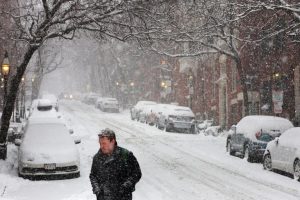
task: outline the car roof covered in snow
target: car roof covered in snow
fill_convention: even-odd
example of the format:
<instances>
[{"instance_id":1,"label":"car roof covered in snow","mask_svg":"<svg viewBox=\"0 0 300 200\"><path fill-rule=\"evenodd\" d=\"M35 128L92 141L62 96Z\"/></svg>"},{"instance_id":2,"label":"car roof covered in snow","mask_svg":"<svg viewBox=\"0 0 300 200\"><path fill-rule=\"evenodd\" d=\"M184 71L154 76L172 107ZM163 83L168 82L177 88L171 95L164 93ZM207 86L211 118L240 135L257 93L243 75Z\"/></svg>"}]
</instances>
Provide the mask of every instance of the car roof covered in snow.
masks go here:
<instances>
[{"instance_id":1,"label":"car roof covered in snow","mask_svg":"<svg viewBox=\"0 0 300 200\"><path fill-rule=\"evenodd\" d=\"M295 128L291 128L287 130L280 136L280 140L283 140L285 144L289 146L290 147L298 148L300 151L300 142L299 144L300 138L300 127L293 127Z\"/></svg>"},{"instance_id":2,"label":"car roof covered in snow","mask_svg":"<svg viewBox=\"0 0 300 200\"><path fill-rule=\"evenodd\" d=\"M255 136L256 133L260 131L269 132L270 134L274 131L276 131L282 133L288 129L294 127L292 123L288 120L284 118L272 116L271 116L251 115L253 116L247 116L241 119L237 125L236 128L237 133L241 133L243 134L250 139L255 140L257 140Z\"/></svg>"},{"instance_id":3,"label":"car roof covered in snow","mask_svg":"<svg viewBox=\"0 0 300 200\"><path fill-rule=\"evenodd\" d=\"M192 111L189 107L177 106L173 106L175 107L171 107L170 111L171 112L167 114L171 115L184 116L195 117L194 113Z\"/></svg>"},{"instance_id":4,"label":"car roof covered in snow","mask_svg":"<svg viewBox=\"0 0 300 200\"><path fill-rule=\"evenodd\" d=\"M37 107L45 107L52 106L52 102L48 99L39 99L37 105Z\"/></svg>"},{"instance_id":5,"label":"car roof covered in snow","mask_svg":"<svg viewBox=\"0 0 300 200\"><path fill-rule=\"evenodd\" d=\"M138 107L146 105L156 105L157 103L153 101L139 101L138 103L137 101L136 107Z\"/></svg>"}]
</instances>

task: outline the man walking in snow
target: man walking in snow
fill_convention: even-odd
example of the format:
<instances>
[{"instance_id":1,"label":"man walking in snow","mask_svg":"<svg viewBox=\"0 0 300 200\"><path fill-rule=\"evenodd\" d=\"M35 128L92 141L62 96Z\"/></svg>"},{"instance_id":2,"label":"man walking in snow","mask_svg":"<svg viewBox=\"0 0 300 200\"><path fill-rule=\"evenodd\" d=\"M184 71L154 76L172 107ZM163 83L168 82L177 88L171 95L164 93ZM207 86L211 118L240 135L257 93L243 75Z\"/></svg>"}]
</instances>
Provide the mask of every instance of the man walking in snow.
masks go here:
<instances>
[{"instance_id":1,"label":"man walking in snow","mask_svg":"<svg viewBox=\"0 0 300 200\"><path fill-rule=\"evenodd\" d=\"M118 146L116 140L115 132L109 129L105 129L98 134L99 138L100 150L96 154L93 159L90 176L90 180L93 188L93 193L97 196L97 200L132 200L132 193L135 189L135 186L142 176L139 164L133 153L125 149Z\"/></svg>"}]
</instances>

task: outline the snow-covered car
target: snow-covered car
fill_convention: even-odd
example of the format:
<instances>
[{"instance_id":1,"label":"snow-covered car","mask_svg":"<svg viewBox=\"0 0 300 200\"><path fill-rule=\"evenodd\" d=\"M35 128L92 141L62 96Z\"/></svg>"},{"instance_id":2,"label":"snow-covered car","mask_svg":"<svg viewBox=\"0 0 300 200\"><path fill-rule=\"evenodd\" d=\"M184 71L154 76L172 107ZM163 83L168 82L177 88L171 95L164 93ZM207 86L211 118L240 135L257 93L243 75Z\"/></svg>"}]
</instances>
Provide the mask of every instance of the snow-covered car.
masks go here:
<instances>
[{"instance_id":1,"label":"snow-covered car","mask_svg":"<svg viewBox=\"0 0 300 200\"><path fill-rule=\"evenodd\" d=\"M155 118L155 116L154 111L156 107L159 104L155 105L157 104L153 105L146 105L142 107L141 106L141 110L139 114L139 121L143 123L148 123L146 124L154 125L156 121Z\"/></svg>"},{"instance_id":2,"label":"snow-covered car","mask_svg":"<svg viewBox=\"0 0 300 200\"><path fill-rule=\"evenodd\" d=\"M194 122L195 116L191 109L187 107L177 106L169 105L171 106L167 106L165 110L161 113L158 120L157 127L160 129L164 129L168 132L172 131L183 132L194 133L195 131L195 120Z\"/></svg>"},{"instance_id":3,"label":"snow-covered car","mask_svg":"<svg viewBox=\"0 0 300 200\"><path fill-rule=\"evenodd\" d=\"M57 111L59 110L59 104L58 99L55 95L51 94L44 94L43 96L42 94L42 99L46 99L50 100L51 103L54 109Z\"/></svg>"},{"instance_id":4,"label":"snow-covered car","mask_svg":"<svg viewBox=\"0 0 300 200\"><path fill-rule=\"evenodd\" d=\"M100 98L102 99L98 99L97 104L98 102L98 108L104 112L109 112L107 111L115 112L119 112L119 103L117 99L115 98Z\"/></svg>"},{"instance_id":5,"label":"snow-covered car","mask_svg":"<svg viewBox=\"0 0 300 200\"><path fill-rule=\"evenodd\" d=\"M98 98L101 97L99 94L93 93L89 93L91 94L86 95L83 100L83 102L89 105L95 105Z\"/></svg>"},{"instance_id":6,"label":"snow-covered car","mask_svg":"<svg viewBox=\"0 0 300 200\"><path fill-rule=\"evenodd\" d=\"M31 104L31 105L28 109L29 114L27 115L30 116L32 114L35 109L37 109L37 105L38 105L40 99L34 99Z\"/></svg>"},{"instance_id":7,"label":"snow-covered car","mask_svg":"<svg viewBox=\"0 0 300 200\"><path fill-rule=\"evenodd\" d=\"M209 127L205 129L204 134L204 135L208 136L207 135L217 136L219 135L221 131L221 127L219 126L209 126Z\"/></svg>"},{"instance_id":8,"label":"snow-covered car","mask_svg":"<svg viewBox=\"0 0 300 200\"><path fill-rule=\"evenodd\" d=\"M227 151L229 151L230 155L235 155L237 154L242 157L246 159L250 162L257 161L261 161L267 145L267 143L274 139L288 129L293 127L293 124L288 120L284 118L271 116L264 116L255 115L251 116L247 116L241 119L237 125L233 134L228 135L227 139L226 146Z\"/></svg>"},{"instance_id":9,"label":"snow-covered car","mask_svg":"<svg viewBox=\"0 0 300 200\"><path fill-rule=\"evenodd\" d=\"M19 146L18 159L18 172L20 177L29 178L45 178L60 177L64 178L69 177L80 177L80 160L78 151L75 145L81 142L78 140L74 141L69 132L65 124L60 120L52 118L45 118L43 119L32 119L29 121L22 139L15 139L15 144Z\"/></svg>"},{"instance_id":10,"label":"snow-covered car","mask_svg":"<svg viewBox=\"0 0 300 200\"><path fill-rule=\"evenodd\" d=\"M139 101L134 107L130 109L131 117L132 120L139 120L139 115L142 110L143 107L145 106L152 105L156 105L157 103L153 101Z\"/></svg>"},{"instance_id":11,"label":"snow-covered car","mask_svg":"<svg viewBox=\"0 0 300 200\"><path fill-rule=\"evenodd\" d=\"M264 169L269 170L277 169L294 175L294 178L300 182L300 127L295 127L297 128L292 128L287 130L283 133L282 133L280 137L276 137L273 141L269 142L266 148L263 159L263 163Z\"/></svg>"},{"instance_id":12,"label":"snow-covered car","mask_svg":"<svg viewBox=\"0 0 300 200\"><path fill-rule=\"evenodd\" d=\"M60 118L61 116L61 114L54 109L52 103L47 99L39 99L36 101L34 101L34 107L32 107L31 112L29 118L29 119L36 118L43 118L47 117L47 118L51 117L56 118Z\"/></svg>"}]
</instances>

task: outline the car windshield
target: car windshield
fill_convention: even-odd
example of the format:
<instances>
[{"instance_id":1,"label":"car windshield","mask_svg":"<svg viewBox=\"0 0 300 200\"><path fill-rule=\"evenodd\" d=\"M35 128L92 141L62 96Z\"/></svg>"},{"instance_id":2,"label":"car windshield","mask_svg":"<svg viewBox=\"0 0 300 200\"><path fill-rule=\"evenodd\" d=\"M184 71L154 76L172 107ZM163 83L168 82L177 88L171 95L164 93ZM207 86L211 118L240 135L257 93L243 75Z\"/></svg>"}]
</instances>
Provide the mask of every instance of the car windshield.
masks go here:
<instances>
[{"instance_id":1,"label":"car windshield","mask_svg":"<svg viewBox=\"0 0 300 200\"><path fill-rule=\"evenodd\" d=\"M262 133L257 139L264 142L269 142L273 140L274 138L274 136L273 136L268 133Z\"/></svg>"}]
</instances>

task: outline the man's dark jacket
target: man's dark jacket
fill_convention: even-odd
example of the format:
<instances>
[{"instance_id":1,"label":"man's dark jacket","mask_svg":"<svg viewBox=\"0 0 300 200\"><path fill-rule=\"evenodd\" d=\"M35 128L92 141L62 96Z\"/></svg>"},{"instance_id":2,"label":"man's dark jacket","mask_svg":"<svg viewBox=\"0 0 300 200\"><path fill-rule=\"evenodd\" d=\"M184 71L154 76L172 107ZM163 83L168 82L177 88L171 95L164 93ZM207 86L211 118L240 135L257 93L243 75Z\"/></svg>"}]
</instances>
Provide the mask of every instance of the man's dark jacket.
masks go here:
<instances>
[{"instance_id":1,"label":"man's dark jacket","mask_svg":"<svg viewBox=\"0 0 300 200\"><path fill-rule=\"evenodd\" d=\"M112 154L113 155L105 155L99 150L97 154L94 156L90 175L90 179L93 189L94 194L96 194L98 200L132 200L132 193L135 189L135 185L140 179L142 175L141 172L140 167L133 153L123 148L117 146Z\"/></svg>"}]
</instances>

